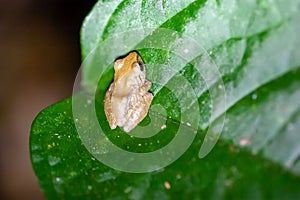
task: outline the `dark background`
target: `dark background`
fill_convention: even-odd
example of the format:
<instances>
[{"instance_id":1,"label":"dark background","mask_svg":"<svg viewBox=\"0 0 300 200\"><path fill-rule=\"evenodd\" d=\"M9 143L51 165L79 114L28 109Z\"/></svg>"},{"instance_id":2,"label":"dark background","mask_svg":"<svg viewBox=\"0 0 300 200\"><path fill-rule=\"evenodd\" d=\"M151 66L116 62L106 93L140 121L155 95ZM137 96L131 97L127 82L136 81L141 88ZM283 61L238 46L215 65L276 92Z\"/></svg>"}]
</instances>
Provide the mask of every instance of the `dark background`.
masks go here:
<instances>
[{"instance_id":1,"label":"dark background","mask_svg":"<svg viewBox=\"0 0 300 200\"><path fill-rule=\"evenodd\" d=\"M79 34L81 23L97 0L0 0L0 109L0 199L44 199L43 195L39 188L38 183L31 166L29 154L29 137L31 124L36 115L44 108L71 95L74 80L81 63L80 55Z\"/></svg>"}]
</instances>

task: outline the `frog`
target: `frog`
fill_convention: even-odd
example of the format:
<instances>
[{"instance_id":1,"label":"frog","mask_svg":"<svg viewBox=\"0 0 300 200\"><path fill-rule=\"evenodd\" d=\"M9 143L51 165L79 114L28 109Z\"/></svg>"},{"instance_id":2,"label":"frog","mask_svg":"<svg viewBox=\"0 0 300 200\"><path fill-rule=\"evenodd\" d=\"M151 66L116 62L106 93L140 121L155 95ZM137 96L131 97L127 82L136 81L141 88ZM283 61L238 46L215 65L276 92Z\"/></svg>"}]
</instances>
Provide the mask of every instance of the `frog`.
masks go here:
<instances>
[{"instance_id":1,"label":"frog","mask_svg":"<svg viewBox=\"0 0 300 200\"><path fill-rule=\"evenodd\" d=\"M106 92L104 99L104 109L107 120L111 129L115 129L117 126L121 128L128 133L133 129L146 117L151 104L153 99L153 94L149 91L151 87L152 83L146 79L146 66L143 60L137 51L132 51L122 58L118 59L114 62L114 79Z\"/></svg>"}]
</instances>

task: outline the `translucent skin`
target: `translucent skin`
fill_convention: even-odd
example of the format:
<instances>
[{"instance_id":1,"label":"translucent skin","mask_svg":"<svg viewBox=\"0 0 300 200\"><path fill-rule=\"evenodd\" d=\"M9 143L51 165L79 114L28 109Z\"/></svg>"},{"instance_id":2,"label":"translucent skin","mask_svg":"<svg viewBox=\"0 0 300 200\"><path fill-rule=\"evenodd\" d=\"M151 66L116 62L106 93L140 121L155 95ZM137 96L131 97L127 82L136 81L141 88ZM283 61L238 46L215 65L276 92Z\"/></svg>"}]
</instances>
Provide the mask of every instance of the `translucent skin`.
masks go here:
<instances>
[{"instance_id":1,"label":"translucent skin","mask_svg":"<svg viewBox=\"0 0 300 200\"><path fill-rule=\"evenodd\" d=\"M147 114L153 98L152 94L148 92L151 86L151 82L146 79L146 72L144 63L141 58L137 52L130 52L125 58L117 60L114 65L115 73L114 78L114 82L110 86L107 92L106 91L104 106L105 113L111 129L114 129L118 126L122 128L126 132L130 131L137 126L137 124L143 120Z\"/></svg>"}]
</instances>

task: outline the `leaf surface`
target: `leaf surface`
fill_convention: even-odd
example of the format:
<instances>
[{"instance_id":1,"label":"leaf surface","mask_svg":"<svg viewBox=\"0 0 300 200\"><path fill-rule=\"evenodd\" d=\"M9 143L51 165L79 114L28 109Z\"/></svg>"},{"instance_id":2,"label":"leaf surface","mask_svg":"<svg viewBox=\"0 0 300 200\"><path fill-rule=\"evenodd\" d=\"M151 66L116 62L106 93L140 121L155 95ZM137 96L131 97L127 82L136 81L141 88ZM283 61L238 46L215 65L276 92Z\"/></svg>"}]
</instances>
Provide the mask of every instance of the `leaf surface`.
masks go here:
<instances>
[{"instance_id":1,"label":"leaf surface","mask_svg":"<svg viewBox=\"0 0 300 200\"><path fill-rule=\"evenodd\" d=\"M185 198L238 199L242 198L261 199L296 199L300 197L298 186L300 182L300 135L298 131L300 127L300 46L299 1L247 1L239 2L231 0L223 1L98 1L91 12L84 21L81 32L82 57L84 61L83 70L83 91L70 98L45 109L38 115L33 124L30 139L30 147L32 163L42 189L49 199L65 198L152 199L157 198L164 199ZM113 59L134 49L138 50L147 65L147 76L153 83L151 90L155 96L149 114L135 133L141 136L152 133L147 125L152 124L158 134L148 138L132 138L120 129L110 130L103 111L103 95L113 78L112 63ZM179 128L185 127L183 133L191 136L192 145L171 165L150 173L133 174L115 170L99 162L94 156L107 154L105 139L94 136L93 128L97 126L91 119L90 111L96 108L96 117L108 140L118 147L128 151L142 154L158 150L173 141ZM190 38L204 51L187 58L180 57L167 49L145 48L151 40L155 44L159 38L168 47L178 45L178 39ZM201 146L210 137L205 137L207 130L216 128L224 123L224 128L218 143L207 157L199 160L198 153ZM78 118L73 116L72 101L81 102L83 114ZM107 62L102 61L103 48L107 41L111 42L112 49L106 48ZM136 37L135 41L126 47L116 46L132 37ZM175 31L174 37L163 37L161 29ZM166 151L165 162L173 156L171 151ZM208 66L216 66L218 74L208 70ZM90 100L91 91L95 91L96 97L95 102ZM92 154L83 146L90 141ZM226 105L222 94L217 90L226 90ZM145 166L157 160L145 160ZM82 137L77 132L81 130L87 134ZM130 165L130 158L123 161ZM113 43L113 38L118 38L117 42ZM162 125L166 125L167 129L161 129ZM183 142L176 145L187 145Z\"/></svg>"}]
</instances>

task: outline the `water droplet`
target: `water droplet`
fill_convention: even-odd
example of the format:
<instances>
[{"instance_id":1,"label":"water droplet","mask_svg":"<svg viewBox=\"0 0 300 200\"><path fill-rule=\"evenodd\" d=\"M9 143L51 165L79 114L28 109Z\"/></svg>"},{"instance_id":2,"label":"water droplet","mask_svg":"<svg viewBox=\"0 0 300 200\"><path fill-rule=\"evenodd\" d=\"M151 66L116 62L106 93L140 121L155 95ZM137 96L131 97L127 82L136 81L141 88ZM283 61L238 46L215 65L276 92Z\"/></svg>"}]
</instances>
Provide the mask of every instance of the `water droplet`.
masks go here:
<instances>
[{"instance_id":1,"label":"water droplet","mask_svg":"<svg viewBox=\"0 0 300 200\"><path fill-rule=\"evenodd\" d=\"M73 177L77 176L77 173L75 171L71 171L70 174L71 177Z\"/></svg>"},{"instance_id":2,"label":"water droplet","mask_svg":"<svg viewBox=\"0 0 300 200\"><path fill-rule=\"evenodd\" d=\"M166 129L167 125L166 127L166 124L165 124L161 126L161 130Z\"/></svg>"},{"instance_id":3,"label":"water droplet","mask_svg":"<svg viewBox=\"0 0 300 200\"><path fill-rule=\"evenodd\" d=\"M176 179L181 179L181 175L179 174L177 174L176 177Z\"/></svg>"},{"instance_id":4,"label":"water droplet","mask_svg":"<svg viewBox=\"0 0 300 200\"><path fill-rule=\"evenodd\" d=\"M251 96L253 100L256 100L257 98L257 94L253 93L255 94L251 94L253 95Z\"/></svg>"},{"instance_id":5,"label":"water droplet","mask_svg":"<svg viewBox=\"0 0 300 200\"><path fill-rule=\"evenodd\" d=\"M169 190L171 187L170 183L166 181L164 183L165 188Z\"/></svg>"},{"instance_id":6,"label":"water droplet","mask_svg":"<svg viewBox=\"0 0 300 200\"><path fill-rule=\"evenodd\" d=\"M59 157L52 156L48 156L48 162L50 166L54 166L58 164L61 160Z\"/></svg>"},{"instance_id":7,"label":"water droplet","mask_svg":"<svg viewBox=\"0 0 300 200\"><path fill-rule=\"evenodd\" d=\"M56 177L55 180L57 183L61 183L62 181L63 180L59 177Z\"/></svg>"},{"instance_id":8,"label":"water droplet","mask_svg":"<svg viewBox=\"0 0 300 200\"><path fill-rule=\"evenodd\" d=\"M128 193L131 192L132 188L133 187L127 187L124 191L124 193Z\"/></svg>"},{"instance_id":9,"label":"water droplet","mask_svg":"<svg viewBox=\"0 0 300 200\"><path fill-rule=\"evenodd\" d=\"M241 139L239 142L239 145L243 147L245 146L249 146L251 143L251 139L249 138L243 138L245 139Z\"/></svg>"}]
</instances>

